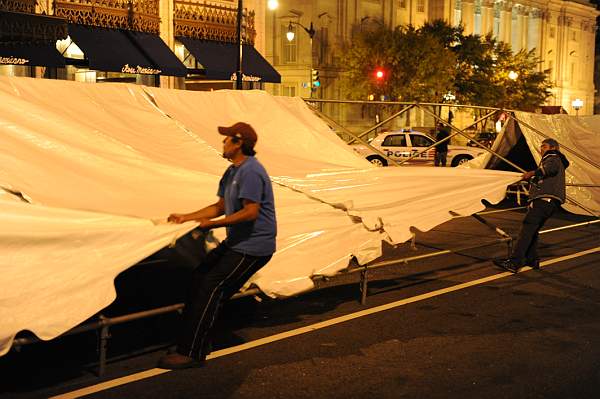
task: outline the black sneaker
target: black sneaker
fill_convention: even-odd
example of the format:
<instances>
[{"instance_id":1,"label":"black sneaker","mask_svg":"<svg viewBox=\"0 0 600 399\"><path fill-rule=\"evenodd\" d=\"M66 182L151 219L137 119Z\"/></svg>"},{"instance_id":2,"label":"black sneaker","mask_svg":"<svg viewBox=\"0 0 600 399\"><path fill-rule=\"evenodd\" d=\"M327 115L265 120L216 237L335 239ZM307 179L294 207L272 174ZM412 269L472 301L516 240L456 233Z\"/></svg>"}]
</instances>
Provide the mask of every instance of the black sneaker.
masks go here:
<instances>
[{"instance_id":1,"label":"black sneaker","mask_svg":"<svg viewBox=\"0 0 600 399\"><path fill-rule=\"evenodd\" d=\"M499 259L493 260L493 263L497 266L505 270L509 271L513 273L517 273L521 267L521 266L523 266L513 259L509 258L510 259Z\"/></svg>"},{"instance_id":2,"label":"black sneaker","mask_svg":"<svg viewBox=\"0 0 600 399\"><path fill-rule=\"evenodd\" d=\"M190 368L204 367L205 363L205 360L200 360L196 359L177 353L173 353L162 356L159 360L157 366L159 368L175 370Z\"/></svg>"},{"instance_id":3,"label":"black sneaker","mask_svg":"<svg viewBox=\"0 0 600 399\"><path fill-rule=\"evenodd\" d=\"M530 259L532 260L527 260L525 261L525 265L529 266L533 269L538 270L540 269L540 259Z\"/></svg>"}]
</instances>

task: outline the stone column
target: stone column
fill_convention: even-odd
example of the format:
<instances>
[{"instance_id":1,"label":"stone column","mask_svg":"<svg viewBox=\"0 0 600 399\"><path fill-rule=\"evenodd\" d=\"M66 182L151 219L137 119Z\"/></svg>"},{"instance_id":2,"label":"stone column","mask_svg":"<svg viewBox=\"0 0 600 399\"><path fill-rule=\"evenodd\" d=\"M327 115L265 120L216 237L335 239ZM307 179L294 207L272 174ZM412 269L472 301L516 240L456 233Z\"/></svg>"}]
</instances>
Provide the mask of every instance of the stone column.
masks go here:
<instances>
[{"instance_id":1,"label":"stone column","mask_svg":"<svg viewBox=\"0 0 600 399\"><path fill-rule=\"evenodd\" d=\"M480 35L482 34L482 26L483 22L482 9L482 0L475 0L474 3L474 11L473 9L474 17L474 22L473 33Z\"/></svg>"},{"instance_id":2,"label":"stone column","mask_svg":"<svg viewBox=\"0 0 600 399\"><path fill-rule=\"evenodd\" d=\"M173 18L174 10L174 0L155 0L159 3L160 31L160 36L170 49L174 52L174 22ZM164 88L175 88L185 84L185 78L180 78L169 76L160 76L160 86Z\"/></svg>"},{"instance_id":3,"label":"stone column","mask_svg":"<svg viewBox=\"0 0 600 399\"><path fill-rule=\"evenodd\" d=\"M535 48L538 56L542 56L541 49L541 23L542 11L534 7L529 13L527 35L527 50L531 50Z\"/></svg>"},{"instance_id":4,"label":"stone column","mask_svg":"<svg viewBox=\"0 0 600 399\"><path fill-rule=\"evenodd\" d=\"M557 41L557 48L558 52L557 61L557 69L559 73L557 76L557 83L564 89L565 86L570 86L570 75L571 67L569 58L569 29L572 23L573 18L564 14L564 10L558 18Z\"/></svg>"},{"instance_id":5,"label":"stone column","mask_svg":"<svg viewBox=\"0 0 600 399\"><path fill-rule=\"evenodd\" d=\"M494 0L482 0L481 15L482 20L481 29L481 34L484 35L490 32L493 32L494 16Z\"/></svg>"},{"instance_id":6,"label":"stone column","mask_svg":"<svg viewBox=\"0 0 600 399\"><path fill-rule=\"evenodd\" d=\"M512 9L511 18L511 34L509 43L511 44L512 49L514 53L518 52L522 47L523 26L522 21L523 11L523 7L519 5L515 5Z\"/></svg>"},{"instance_id":7,"label":"stone column","mask_svg":"<svg viewBox=\"0 0 600 399\"><path fill-rule=\"evenodd\" d=\"M474 0L462 0L461 18L464 25L466 34L470 34L474 33Z\"/></svg>"},{"instance_id":8,"label":"stone column","mask_svg":"<svg viewBox=\"0 0 600 399\"><path fill-rule=\"evenodd\" d=\"M463 16L462 15L462 0L456 0L454 1L453 14L453 18L452 25L457 26L461 24Z\"/></svg>"},{"instance_id":9,"label":"stone column","mask_svg":"<svg viewBox=\"0 0 600 399\"><path fill-rule=\"evenodd\" d=\"M586 104L584 102L583 115L592 115L594 110L594 83L593 79L594 73L594 62L595 40L596 25L594 19L588 19L583 21L581 25L582 33L582 48L584 49L586 56L585 60L586 64L583 74L584 79L583 86L586 92Z\"/></svg>"},{"instance_id":10,"label":"stone column","mask_svg":"<svg viewBox=\"0 0 600 399\"><path fill-rule=\"evenodd\" d=\"M498 39L507 43L511 43L512 14L512 3L505 1L501 2L500 15L500 22Z\"/></svg>"},{"instance_id":11,"label":"stone column","mask_svg":"<svg viewBox=\"0 0 600 399\"><path fill-rule=\"evenodd\" d=\"M492 32L496 40L500 40L501 38L501 27L502 5L499 1L494 3L493 14L493 19Z\"/></svg>"},{"instance_id":12,"label":"stone column","mask_svg":"<svg viewBox=\"0 0 600 399\"><path fill-rule=\"evenodd\" d=\"M548 9L539 9L539 34L540 36L538 41L539 45L538 49L538 53L544 62L543 64L540 64L540 70L543 70L549 67L549 60L550 62L548 51L549 51L548 47L549 29L550 13ZM551 80L553 80L554 71L550 75Z\"/></svg>"}]
</instances>

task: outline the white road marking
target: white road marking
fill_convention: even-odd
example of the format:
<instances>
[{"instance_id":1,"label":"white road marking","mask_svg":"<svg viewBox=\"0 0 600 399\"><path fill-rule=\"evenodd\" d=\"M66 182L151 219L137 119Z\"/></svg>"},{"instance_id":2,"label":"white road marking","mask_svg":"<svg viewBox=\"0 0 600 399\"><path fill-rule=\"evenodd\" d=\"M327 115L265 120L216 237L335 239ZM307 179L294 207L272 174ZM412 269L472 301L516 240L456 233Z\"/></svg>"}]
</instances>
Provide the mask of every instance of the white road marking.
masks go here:
<instances>
[{"instance_id":1,"label":"white road marking","mask_svg":"<svg viewBox=\"0 0 600 399\"><path fill-rule=\"evenodd\" d=\"M250 342L213 352L206 358L208 360L228 355L299 335L314 331L351 320L427 299L492 281L514 275L510 272L504 272L490 276L438 290L378 306L303 327L266 337ZM76 398L144 379L163 374L172 371L158 368L148 370L122 377L52 397L51 399L65 399ZM587 250L541 262L540 267L546 267L550 265L590 254L600 251L600 246ZM523 267L519 273L533 270L529 267Z\"/></svg>"}]
</instances>

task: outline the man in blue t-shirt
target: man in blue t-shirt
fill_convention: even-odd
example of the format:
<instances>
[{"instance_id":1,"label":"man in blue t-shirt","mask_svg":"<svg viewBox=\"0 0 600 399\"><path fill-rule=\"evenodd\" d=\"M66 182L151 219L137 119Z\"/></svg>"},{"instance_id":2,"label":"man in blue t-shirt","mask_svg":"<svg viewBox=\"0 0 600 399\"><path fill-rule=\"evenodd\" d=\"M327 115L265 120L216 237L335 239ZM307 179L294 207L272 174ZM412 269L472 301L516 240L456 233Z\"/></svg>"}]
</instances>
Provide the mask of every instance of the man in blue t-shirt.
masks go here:
<instances>
[{"instance_id":1,"label":"man in blue t-shirt","mask_svg":"<svg viewBox=\"0 0 600 399\"><path fill-rule=\"evenodd\" d=\"M179 369L201 366L210 350L210 338L209 334L222 302L228 299L241 288L246 281L270 260L275 250L275 240L277 231L273 192L270 179L265 169L255 157L254 147L257 141L257 134L248 123L239 122L229 127L218 127L219 133L225 136L223 143L223 157L229 160L232 164L225 172L219 184L217 202L200 210L187 214L172 214L168 217L169 222L178 223L193 221L199 223L201 228L208 229L226 226L227 234L226 240L208 254L205 260L194 271L189 297L184 310L182 330L179 335L176 352L162 357L157 365L162 368Z\"/></svg>"}]
</instances>

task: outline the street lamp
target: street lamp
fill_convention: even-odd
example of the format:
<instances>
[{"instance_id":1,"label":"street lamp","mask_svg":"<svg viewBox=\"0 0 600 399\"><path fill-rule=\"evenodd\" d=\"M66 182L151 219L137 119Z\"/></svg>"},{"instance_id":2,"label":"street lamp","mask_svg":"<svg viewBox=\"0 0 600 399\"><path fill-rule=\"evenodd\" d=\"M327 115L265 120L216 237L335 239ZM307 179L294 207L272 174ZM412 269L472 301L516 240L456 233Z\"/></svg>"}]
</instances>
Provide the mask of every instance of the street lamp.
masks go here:
<instances>
[{"instance_id":1,"label":"street lamp","mask_svg":"<svg viewBox=\"0 0 600 399\"><path fill-rule=\"evenodd\" d=\"M443 95L443 102L447 102L452 103L456 98L456 96L451 92L447 92L447 93Z\"/></svg>"},{"instance_id":2,"label":"street lamp","mask_svg":"<svg viewBox=\"0 0 600 399\"><path fill-rule=\"evenodd\" d=\"M238 0L237 15L236 27L237 43L237 49L236 72L235 74L236 78L236 90L242 90L243 88L242 55L243 57L242 46L243 43L242 38L242 28L243 4L243 0ZM268 0L267 5L270 10L275 10L278 6L278 0Z\"/></svg>"},{"instance_id":3,"label":"street lamp","mask_svg":"<svg viewBox=\"0 0 600 399\"><path fill-rule=\"evenodd\" d=\"M267 5L269 10L273 10L277 9L279 4L278 5L278 0L268 0Z\"/></svg>"},{"instance_id":4,"label":"street lamp","mask_svg":"<svg viewBox=\"0 0 600 399\"><path fill-rule=\"evenodd\" d=\"M288 28L288 30L286 34L287 40L290 42L294 40L295 34L295 33L293 29L292 23L290 21Z\"/></svg>"},{"instance_id":5,"label":"street lamp","mask_svg":"<svg viewBox=\"0 0 600 399\"><path fill-rule=\"evenodd\" d=\"M295 36L293 25L297 25L303 28L305 32L309 35L310 41L310 95L312 98L313 92L313 72L312 74L313 68L313 39L316 33L316 32L313 26L312 20L308 28L298 22L290 21L288 26L288 30L286 36L288 41L293 41Z\"/></svg>"},{"instance_id":6,"label":"street lamp","mask_svg":"<svg viewBox=\"0 0 600 399\"><path fill-rule=\"evenodd\" d=\"M576 116L578 116L578 112L583 106L583 101L580 99L578 98L572 101L572 106L573 108L576 112Z\"/></svg>"},{"instance_id":7,"label":"street lamp","mask_svg":"<svg viewBox=\"0 0 600 399\"><path fill-rule=\"evenodd\" d=\"M511 70L508 74L509 79L513 80L513 81L517 79L519 75L517 72Z\"/></svg>"}]
</instances>

